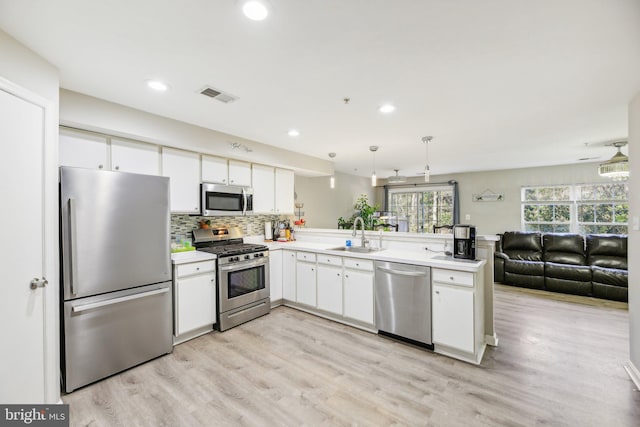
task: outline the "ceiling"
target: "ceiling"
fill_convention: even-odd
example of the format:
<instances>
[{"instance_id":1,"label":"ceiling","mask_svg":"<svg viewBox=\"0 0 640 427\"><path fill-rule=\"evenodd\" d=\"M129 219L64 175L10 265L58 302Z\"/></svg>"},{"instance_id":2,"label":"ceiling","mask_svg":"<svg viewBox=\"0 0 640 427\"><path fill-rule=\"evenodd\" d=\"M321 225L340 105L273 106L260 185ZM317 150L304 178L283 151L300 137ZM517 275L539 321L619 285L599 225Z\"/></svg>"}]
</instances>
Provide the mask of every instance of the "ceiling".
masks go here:
<instances>
[{"instance_id":1,"label":"ceiling","mask_svg":"<svg viewBox=\"0 0 640 427\"><path fill-rule=\"evenodd\" d=\"M379 145L375 160L378 176L393 175L393 168L411 177L424 169L425 153L422 136L434 135L428 149L432 174L576 163L579 158L606 159L616 151L604 143L627 137L627 104L640 89L640 3L636 0L542 0L538 1L478 0L268 0L269 17L260 23L243 17L240 0L113 0L100 2L81 0L0 0L0 27L60 69L61 87L168 117L328 160L328 152L336 152L335 169L341 172L370 175L373 159L368 146ZM198 94L206 84L239 97L234 103L225 104ZM158 94L145 87L145 79L158 78L170 84L170 91ZM376 108L389 101L398 108L391 114L381 114ZM286 134L293 127L301 133L295 139Z\"/></svg>"}]
</instances>

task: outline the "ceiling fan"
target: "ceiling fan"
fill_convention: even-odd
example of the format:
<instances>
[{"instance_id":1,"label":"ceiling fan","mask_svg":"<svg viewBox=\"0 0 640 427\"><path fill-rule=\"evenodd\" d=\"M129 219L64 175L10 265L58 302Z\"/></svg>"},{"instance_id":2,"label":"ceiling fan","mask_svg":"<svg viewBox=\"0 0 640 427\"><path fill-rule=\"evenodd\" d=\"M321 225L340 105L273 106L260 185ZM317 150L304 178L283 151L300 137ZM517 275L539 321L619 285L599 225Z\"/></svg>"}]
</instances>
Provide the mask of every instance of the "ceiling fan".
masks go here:
<instances>
[{"instance_id":1,"label":"ceiling fan","mask_svg":"<svg viewBox=\"0 0 640 427\"><path fill-rule=\"evenodd\" d=\"M390 184L396 184L403 183L407 182L407 177L398 175L399 169L394 169L395 173L395 175L393 176L389 176L387 179L387 183Z\"/></svg>"}]
</instances>

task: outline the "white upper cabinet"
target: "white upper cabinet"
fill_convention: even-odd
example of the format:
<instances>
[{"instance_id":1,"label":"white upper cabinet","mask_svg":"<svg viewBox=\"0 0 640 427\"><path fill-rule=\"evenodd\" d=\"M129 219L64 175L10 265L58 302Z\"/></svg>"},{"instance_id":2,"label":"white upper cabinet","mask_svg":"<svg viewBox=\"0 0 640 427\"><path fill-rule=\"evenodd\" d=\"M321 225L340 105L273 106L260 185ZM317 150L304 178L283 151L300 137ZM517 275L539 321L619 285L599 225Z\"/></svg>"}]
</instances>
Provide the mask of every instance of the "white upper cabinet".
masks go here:
<instances>
[{"instance_id":1,"label":"white upper cabinet","mask_svg":"<svg viewBox=\"0 0 640 427\"><path fill-rule=\"evenodd\" d=\"M207 183L228 184L229 170L227 160L223 158L205 155L202 155L201 164L202 168L201 173L201 181Z\"/></svg>"},{"instance_id":2,"label":"white upper cabinet","mask_svg":"<svg viewBox=\"0 0 640 427\"><path fill-rule=\"evenodd\" d=\"M250 187L252 183L251 182L251 165L250 163L232 160L229 160L228 165L228 178L229 184L233 185L246 186Z\"/></svg>"},{"instance_id":3,"label":"white upper cabinet","mask_svg":"<svg viewBox=\"0 0 640 427\"><path fill-rule=\"evenodd\" d=\"M91 134L82 132L75 132L61 129L59 137L59 165L64 166L81 167L85 168L96 169L110 170L109 153L109 148L106 137Z\"/></svg>"},{"instance_id":4,"label":"white upper cabinet","mask_svg":"<svg viewBox=\"0 0 640 427\"><path fill-rule=\"evenodd\" d=\"M253 193L253 209L254 213L263 213L272 214L276 211L274 209L275 197L274 188L275 179L274 168L266 166L258 165L253 164L252 167Z\"/></svg>"},{"instance_id":5,"label":"white upper cabinet","mask_svg":"<svg viewBox=\"0 0 640 427\"><path fill-rule=\"evenodd\" d=\"M159 146L137 142L114 139L111 140L111 170L117 171L128 172L149 175L160 175L160 157Z\"/></svg>"},{"instance_id":6,"label":"white upper cabinet","mask_svg":"<svg viewBox=\"0 0 640 427\"><path fill-rule=\"evenodd\" d=\"M170 178L170 189L171 211L179 213L196 213L200 212L199 204L200 164L200 155L197 153L164 147L162 149L162 175Z\"/></svg>"},{"instance_id":7,"label":"white upper cabinet","mask_svg":"<svg viewBox=\"0 0 640 427\"><path fill-rule=\"evenodd\" d=\"M281 214L294 214L294 175L293 171L281 169L275 169L275 212Z\"/></svg>"}]
</instances>

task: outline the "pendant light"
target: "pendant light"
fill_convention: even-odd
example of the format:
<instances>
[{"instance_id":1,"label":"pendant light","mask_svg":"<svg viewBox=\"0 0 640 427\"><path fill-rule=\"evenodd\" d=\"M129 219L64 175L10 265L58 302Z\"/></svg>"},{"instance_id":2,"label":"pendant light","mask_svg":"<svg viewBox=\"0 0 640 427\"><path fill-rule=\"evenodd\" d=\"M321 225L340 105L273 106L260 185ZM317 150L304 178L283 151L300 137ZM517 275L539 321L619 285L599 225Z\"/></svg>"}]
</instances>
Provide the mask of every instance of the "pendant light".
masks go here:
<instances>
[{"instance_id":1,"label":"pendant light","mask_svg":"<svg viewBox=\"0 0 640 427\"><path fill-rule=\"evenodd\" d=\"M621 152L621 147L627 145L627 141L618 141L611 144L619 150L611 159L604 162L599 165L598 172L600 176L607 177L615 181L622 181L627 179L629 175L629 168L628 157Z\"/></svg>"},{"instance_id":2,"label":"pendant light","mask_svg":"<svg viewBox=\"0 0 640 427\"><path fill-rule=\"evenodd\" d=\"M330 181L330 188L333 189L335 188L335 172L331 174ZM328 155L333 161L334 157L335 159L336 153L332 152L330 153L328 153Z\"/></svg>"},{"instance_id":3,"label":"pendant light","mask_svg":"<svg viewBox=\"0 0 640 427\"><path fill-rule=\"evenodd\" d=\"M380 147L376 146L370 146L369 149L373 154L373 170L371 178L371 183L373 187L375 187L377 183L377 179L375 169L375 153L378 149Z\"/></svg>"},{"instance_id":4,"label":"pendant light","mask_svg":"<svg viewBox=\"0 0 640 427\"><path fill-rule=\"evenodd\" d=\"M433 136L426 136L422 138L422 141L425 145L425 161L424 176L424 180L427 184L430 180L430 170L428 160L428 144L433 138Z\"/></svg>"}]
</instances>

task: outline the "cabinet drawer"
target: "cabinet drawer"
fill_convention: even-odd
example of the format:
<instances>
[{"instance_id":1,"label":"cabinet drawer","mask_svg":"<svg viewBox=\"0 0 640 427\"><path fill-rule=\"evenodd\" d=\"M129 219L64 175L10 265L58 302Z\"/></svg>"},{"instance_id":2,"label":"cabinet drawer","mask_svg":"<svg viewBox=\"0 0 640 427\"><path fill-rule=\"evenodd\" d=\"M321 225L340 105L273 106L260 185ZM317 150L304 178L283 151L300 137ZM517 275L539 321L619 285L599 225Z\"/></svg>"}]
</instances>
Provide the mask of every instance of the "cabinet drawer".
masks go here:
<instances>
[{"instance_id":1,"label":"cabinet drawer","mask_svg":"<svg viewBox=\"0 0 640 427\"><path fill-rule=\"evenodd\" d=\"M469 287L474 287L473 273L450 270L433 268L432 271L432 276L433 282L446 283L462 286Z\"/></svg>"},{"instance_id":2,"label":"cabinet drawer","mask_svg":"<svg viewBox=\"0 0 640 427\"><path fill-rule=\"evenodd\" d=\"M316 260L316 254L312 253L304 252L297 252L297 260L311 262L315 262Z\"/></svg>"},{"instance_id":3,"label":"cabinet drawer","mask_svg":"<svg viewBox=\"0 0 640 427\"><path fill-rule=\"evenodd\" d=\"M342 261L341 257L337 256L323 255L318 255L317 258L317 262L320 264L324 264L331 265L340 266L342 265Z\"/></svg>"},{"instance_id":4,"label":"cabinet drawer","mask_svg":"<svg viewBox=\"0 0 640 427\"><path fill-rule=\"evenodd\" d=\"M345 268L357 269L362 270L369 271L373 271L373 261L371 260L360 259L350 258L344 258L344 264Z\"/></svg>"},{"instance_id":5,"label":"cabinet drawer","mask_svg":"<svg viewBox=\"0 0 640 427\"><path fill-rule=\"evenodd\" d=\"M215 261L211 260L213 261L199 262L186 264L182 264L177 266L177 276L178 278L191 275L198 274L215 271Z\"/></svg>"}]
</instances>

